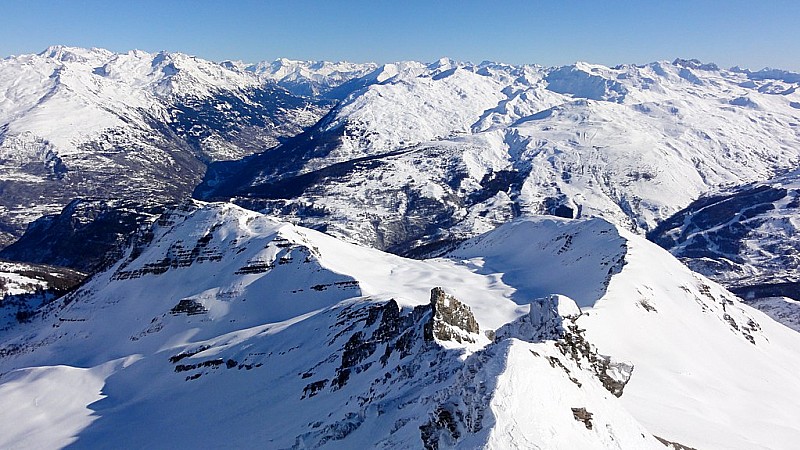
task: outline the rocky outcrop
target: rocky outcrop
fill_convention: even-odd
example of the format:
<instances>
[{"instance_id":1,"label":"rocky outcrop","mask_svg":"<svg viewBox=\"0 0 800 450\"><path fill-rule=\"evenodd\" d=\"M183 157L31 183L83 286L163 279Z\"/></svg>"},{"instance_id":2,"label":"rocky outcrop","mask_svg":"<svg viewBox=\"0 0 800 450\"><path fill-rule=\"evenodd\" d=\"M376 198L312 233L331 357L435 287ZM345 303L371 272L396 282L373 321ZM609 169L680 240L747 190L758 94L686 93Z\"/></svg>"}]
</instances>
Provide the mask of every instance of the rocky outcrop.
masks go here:
<instances>
[{"instance_id":1,"label":"rocky outcrop","mask_svg":"<svg viewBox=\"0 0 800 450\"><path fill-rule=\"evenodd\" d=\"M573 300L566 296L554 294L531 301L529 313L515 321L505 325L495 332L495 341L511 338L520 339L529 342L539 342L547 340L554 340L556 346L563 355L575 361L579 367L586 368L595 374L605 388L615 396L620 397L633 372L633 364L614 360L612 357L600 354L594 346L586 340L583 334L585 330L579 328L576 323L582 312ZM551 360L551 366L562 365L556 360Z\"/></svg>"},{"instance_id":2,"label":"rocky outcrop","mask_svg":"<svg viewBox=\"0 0 800 450\"><path fill-rule=\"evenodd\" d=\"M450 295L446 294L441 287L432 288L430 304L432 311L431 320L425 325L424 334L426 340L455 341L460 343L467 342L475 343L475 337L470 335L479 333L479 326L468 306L462 303Z\"/></svg>"},{"instance_id":3,"label":"rocky outcrop","mask_svg":"<svg viewBox=\"0 0 800 450\"><path fill-rule=\"evenodd\" d=\"M675 450L698 450L693 447L686 446L682 444L675 442L669 441L665 439L658 436L654 436L657 440L666 446L667 448Z\"/></svg>"},{"instance_id":4,"label":"rocky outcrop","mask_svg":"<svg viewBox=\"0 0 800 450\"><path fill-rule=\"evenodd\" d=\"M493 339L497 341L508 338L516 338L531 342L537 342L545 340L557 340L564 336L563 319L562 314L571 317L577 317L581 312L573 300L565 296L554 294L549 296L533 300L530 305L529 313L515 321L505 325L496 331Z\"/></svg>"},{"instance_id":5,"label":"rocky outcrop","mask_svg":"<svg viewBox=\"0 0 800 450\"><path fill-rule=\"evenodd\" d=\"M605 388L617 397L621 397L624 388L632 376L634 366L628 362L616 361L612 357L599 354L596 348L586 340L583 334L585 330L580 328L573 322L568 324L562 338L555 344L561 352L575 361L579 367L588 367L597 377Z\"/></svg>"},{"instance_id":6,"label":"rocky outcrop","mask_svg":"<svg viewBox=\"0 0 800 450\"><path fill-rule=\"evenodd\" d=\"M587 411L583 406L579 408L571 408L573 413L574 418L578 421L583 422L587 429L590 430L594 427L591 421L593 413Z\"/></svg>"}]
</instances>

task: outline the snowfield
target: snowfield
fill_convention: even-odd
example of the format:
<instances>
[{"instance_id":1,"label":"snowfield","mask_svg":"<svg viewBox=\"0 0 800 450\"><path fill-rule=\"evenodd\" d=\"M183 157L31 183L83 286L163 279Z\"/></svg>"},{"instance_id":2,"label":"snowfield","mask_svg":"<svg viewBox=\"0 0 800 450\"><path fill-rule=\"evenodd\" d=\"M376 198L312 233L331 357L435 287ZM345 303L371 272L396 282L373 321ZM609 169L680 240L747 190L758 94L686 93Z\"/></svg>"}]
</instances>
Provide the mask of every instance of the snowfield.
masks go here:
<instances>
[{"instance_id":1,"label":"snowfield","mask_svg":"<svg viewBox=\"0 0 800 450\"><path fill-rule=\"evenodd\" d=\"M688 270L666 251L607 221L525 217L465 243L442 259L412 260L356 245L229 204L184 204L158 220L149 239L139 240L116 265L96 275L80 289L46 306L30 322L3 332L0 348L0 408L5 416L26 420L3 420L2 447L187 446L266 446L274 448L419 448L425 446L481 448L664 448L658 438L696 448L792 448L800 431L796 424L800 335L746 305L714 283Z\"/></svg>"}]
</instances>

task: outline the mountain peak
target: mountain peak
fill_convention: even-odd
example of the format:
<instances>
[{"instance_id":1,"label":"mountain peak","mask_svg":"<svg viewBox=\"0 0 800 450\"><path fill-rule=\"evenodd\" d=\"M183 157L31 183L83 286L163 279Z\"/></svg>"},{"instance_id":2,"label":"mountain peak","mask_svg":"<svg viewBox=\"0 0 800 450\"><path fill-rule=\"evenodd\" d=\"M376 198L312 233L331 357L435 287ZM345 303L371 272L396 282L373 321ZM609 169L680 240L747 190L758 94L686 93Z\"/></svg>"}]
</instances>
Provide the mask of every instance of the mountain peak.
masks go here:
<instances>
[{"instance_id":1,"label":"mountain peak","mask_svg":"<svg viewBox=\"0 0 800 450\"><path fill-rule=\"evenodd\" d=\"M703 63L697 59L685 59L677 58L671 63L676 66L688 68L709 71L720 71L719 67L713 63Z\"/></svg>"},{"instance_id":2,"label":"mountain peak","mask_svg":"<svg viewBox=\"0 0 800 450\"><path fill-rule=\"evenodd\" d=\"M51 45L37 55L47 58L54 59L63 62L85 62L91 58L108 57L114 54L112 51L100 48L85 48L62 45Z\"/></svg>"}]
</instances>

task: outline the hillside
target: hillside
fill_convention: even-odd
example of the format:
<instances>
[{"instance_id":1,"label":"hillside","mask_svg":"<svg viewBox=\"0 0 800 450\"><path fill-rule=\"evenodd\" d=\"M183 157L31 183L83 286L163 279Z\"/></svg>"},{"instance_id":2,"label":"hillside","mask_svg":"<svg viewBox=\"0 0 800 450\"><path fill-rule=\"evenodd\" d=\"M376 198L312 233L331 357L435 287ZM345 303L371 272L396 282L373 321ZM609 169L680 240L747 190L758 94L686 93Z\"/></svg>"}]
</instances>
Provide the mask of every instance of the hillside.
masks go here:
<instances>
[{"instance_id":1,"label":"hillside","mask_svg":"<svg viewBox=\"0 0 800 450\"><path fill-rule=\"evenodd\" d=\"M219 446L264 445L277 448L427 447L546 448L664 448L657 438L697 448L790 448L797 434L797 334L742 303L721 287L691 272L660 248L601 219L522 218L467 242L445 258L415 261L351 244L227 204L207 204L173 210L154 225L152 240L130 249L122 260L23 324L3 334L0 364L3 446L162 446L185 445ZM34 415L42 420L9 420Z\"/></svg>"}]
</instances>

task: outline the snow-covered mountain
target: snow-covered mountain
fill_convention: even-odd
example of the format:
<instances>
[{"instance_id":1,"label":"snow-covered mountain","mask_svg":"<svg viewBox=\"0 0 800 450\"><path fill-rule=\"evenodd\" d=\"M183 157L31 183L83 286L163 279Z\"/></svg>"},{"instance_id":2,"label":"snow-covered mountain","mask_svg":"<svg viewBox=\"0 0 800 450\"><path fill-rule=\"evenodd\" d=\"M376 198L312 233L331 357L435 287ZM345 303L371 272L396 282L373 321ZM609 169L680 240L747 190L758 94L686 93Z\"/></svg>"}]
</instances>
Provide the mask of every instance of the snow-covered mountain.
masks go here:
<instances>
[{"instance_id":1,"label":"snow-covered mountain","mask_svg":"<svg viewBox=\"0 0 800 450\"><path fill-rule=\"evenodd\" d=\"M175 209L155 223L151 239L130 247L125 257L76 291L48 305L26 323L4 332L0 340L0 439L3 447L90 447L257 446L275 448L635 448L663 448L666 441L696 448L790 448L797 442L799 335L743 304L718 285L688 270L666 251L602 219L522 218L463 244L443 259L411 260L355 245L228 204L207 204Z\"/></svg>"},{"instance_id":2,"label":"snow-covered mountain","mask_svg":"<svg viewBox=\"0 0 800 450\"><path fill-rule=\"evenodd\" d=\"M796 93L797 77L781 71L720 70L717 66L682 60L611 68L583 63L558 68L460 63L444 59L421 69L407 70L352 94L310 130L270 151L243 160L213 164L195 195L207 199L239 197L241 205L294 217L301 222L351 240L401 253L420 254L484 231L521 214L549 213L568 217L600 216L642 234L710 190L766 179L778 171L796 165L800 154L800 94Z\"/></svg>"},{"instance_id":3,"label":"snow-covered mountain","mask_svg":"<svg viewBox=\"0 0 800 450\"><path fill-rule=\"evenodd\" d=\"M0 246L6 245L21 234L27 224L41 215L55 213L76 197L93 197L173 201L189 194L203 175L206 162L237 158L265 150L317 121L327 109L326 103L293 95L284 89L251 73L179 53L148 53L139 51L117 54L105 50L53 46L39 54L10 57L0 60L0 184L3 194L0 200Z\"/></svg>"},{"instance_id":4,"label":"snow-covered mountain","mask_svg":"<svg viewBox=\"0 0 800 450\"><path fill-rule=\"evenodd\" d=\"M800 388L800 308L797 301L797 165L800 160L800 75L778 70L722 69L690 59L611 68L582 62L562 67L455 62L371 64L293 61L216 63L177 53L113 52L57 46L38 54L0 59L0 247L0 258L72 267L0 262L0 448L121 447L416 448L606 448L789 449L797 443Z\"/></svg>"},{"instance_id":5,"label":"snow-covered mountain","mask_svg":"<svg viewBox=\"0 0 800 450\"><path fill-rule=\"evenodd\" d=\"M266 61L248 65L240 63L235 66L259 76L259 78L272 81L297 95L313 97L340 98L355 89L347 89L349 85L366 85L358 80L367 77L381 67L374 63L362 63L315 61L302 61L280 58L271 62Z\"/></svg>"}]
</instances>

